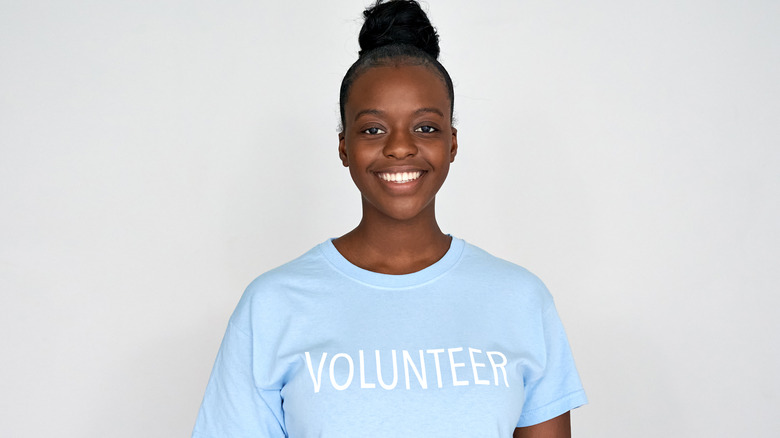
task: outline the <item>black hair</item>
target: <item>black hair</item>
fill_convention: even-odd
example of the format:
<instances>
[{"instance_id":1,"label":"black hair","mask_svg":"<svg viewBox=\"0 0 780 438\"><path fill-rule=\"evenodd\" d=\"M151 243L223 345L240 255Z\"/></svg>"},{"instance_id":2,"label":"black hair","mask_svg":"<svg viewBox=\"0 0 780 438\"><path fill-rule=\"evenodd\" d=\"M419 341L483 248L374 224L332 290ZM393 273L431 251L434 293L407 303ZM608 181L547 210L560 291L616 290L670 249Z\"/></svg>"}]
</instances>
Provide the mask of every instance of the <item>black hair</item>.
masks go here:
<instances>
[{"instance_id":1,"label":"black hair","mask_svg":"<svg viewBox=\"0 0 780 438\"><path fill-rule=\"evenodd\" d=\"M345 105L353 82L364 72L372 67L399 64L428 66L440 76L447 88L450 105L450 118L452 119L454 107L454 90L452 81L448 72L437 60L440 52L438 34L417 1L413 0L391 0L386 2L378 1L363 12L365 21L360 31L358 40L360 45L359 58L347 71L341 83L339 104L342 130L345 126Z\"/></svg>"}]
</instances>

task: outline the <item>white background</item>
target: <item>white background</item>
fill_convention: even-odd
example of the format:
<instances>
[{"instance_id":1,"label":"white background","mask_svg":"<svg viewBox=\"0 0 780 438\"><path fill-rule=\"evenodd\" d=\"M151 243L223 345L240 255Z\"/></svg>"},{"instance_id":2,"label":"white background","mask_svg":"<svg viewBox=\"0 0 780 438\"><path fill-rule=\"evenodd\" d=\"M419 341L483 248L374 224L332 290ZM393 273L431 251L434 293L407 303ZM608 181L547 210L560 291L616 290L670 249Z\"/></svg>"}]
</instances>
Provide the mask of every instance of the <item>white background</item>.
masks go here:
<instances>
[{"instance_id":1,"label":"white background","mask_svg":"<svg viewBox=\"0 0 780 438\"><path fill-rule=\"evenodd\" d=\"M227 321L245 285L259 274L358 224L359 195L337 157L338 86L355 56L363 1L96 1L0 1L0 435L6 437L188 437ZM528 268L544 279L557 300L591 404L573 412L574 437L771 437L780 429L779 275L780 270L780 3L773 1L430 1L430 17L441 33L442 61L455 80L460 151L438 200L442 229Z\"/></svg>"}]
</instances>

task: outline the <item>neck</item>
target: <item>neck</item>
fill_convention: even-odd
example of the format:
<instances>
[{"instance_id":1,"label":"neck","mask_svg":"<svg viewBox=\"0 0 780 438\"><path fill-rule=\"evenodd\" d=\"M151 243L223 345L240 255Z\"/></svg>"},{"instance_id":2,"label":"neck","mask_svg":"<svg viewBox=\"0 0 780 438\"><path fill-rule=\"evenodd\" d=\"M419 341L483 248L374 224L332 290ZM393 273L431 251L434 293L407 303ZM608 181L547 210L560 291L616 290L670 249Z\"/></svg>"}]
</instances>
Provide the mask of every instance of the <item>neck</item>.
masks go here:
<instances>
[{"instance_id":1,"label":"neck","mask_svg":"<svg viewBox=\"0 0 780 438\"><path fill-rule=\"evenodd\" d=\"M390 274L406 274L418 271L431 265L444 256L450 246L451 238L443 233L436 222L434 202L413 218L401 220L384 215L364 203L362 219L358 226L348 233L333 241L334 245L347 260L359 267L376 272Z\"/></svg>"}]
</instances>

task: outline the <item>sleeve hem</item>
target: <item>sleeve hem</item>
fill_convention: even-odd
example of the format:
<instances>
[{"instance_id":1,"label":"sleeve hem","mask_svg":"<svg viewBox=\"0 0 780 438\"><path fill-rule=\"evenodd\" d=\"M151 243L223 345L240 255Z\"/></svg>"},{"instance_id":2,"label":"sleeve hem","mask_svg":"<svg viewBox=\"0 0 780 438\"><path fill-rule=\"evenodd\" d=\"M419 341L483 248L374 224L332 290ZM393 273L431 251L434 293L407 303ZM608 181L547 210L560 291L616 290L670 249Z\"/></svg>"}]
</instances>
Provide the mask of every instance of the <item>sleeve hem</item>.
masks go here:
<instances>
[{"instance_id":1,"label":"sleeve hem","mask_svg":"<svg viewBox=\"0 0 780 438\"><path fill-rule=\"evenodd\" d=\"M521 416L516 427L525 427L534 425L551 419L563 414L568 411L588 403L586 395L582 388L565 396L555 401L529 411L524 411Z\"/></svg>"}]
</instances>

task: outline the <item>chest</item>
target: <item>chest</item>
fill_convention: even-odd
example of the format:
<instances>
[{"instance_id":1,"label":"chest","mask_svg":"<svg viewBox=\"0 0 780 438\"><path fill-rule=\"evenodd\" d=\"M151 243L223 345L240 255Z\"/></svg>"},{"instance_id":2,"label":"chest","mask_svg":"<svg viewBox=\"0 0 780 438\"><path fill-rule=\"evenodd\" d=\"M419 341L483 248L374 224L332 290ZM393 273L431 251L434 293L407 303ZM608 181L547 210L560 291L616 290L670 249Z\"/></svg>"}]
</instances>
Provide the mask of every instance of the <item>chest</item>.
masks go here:
<instances>
[{"instance_id":1,"label":"chest","mask_svg":"<svg viewBox=\"0 0 780 438\"><path fill-rule=\"evenodd\" d=\"M285 376L281 392L286 425L290 436L359 436L402 436L510 436L522 411L525 396L524 375L540 361L533 347L539 335L531 324L523 324L509 318L501 302L453 303L435 310L407 300L368 303L353 303L349 306L328 306L332 311L313 310L302 315L286 326L287 330L307 335L284 338L278 349L280 368L273 374Z\"/></svg>"}]
</instances>

